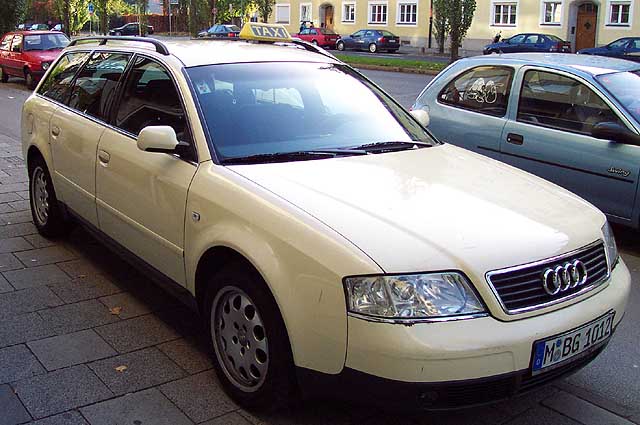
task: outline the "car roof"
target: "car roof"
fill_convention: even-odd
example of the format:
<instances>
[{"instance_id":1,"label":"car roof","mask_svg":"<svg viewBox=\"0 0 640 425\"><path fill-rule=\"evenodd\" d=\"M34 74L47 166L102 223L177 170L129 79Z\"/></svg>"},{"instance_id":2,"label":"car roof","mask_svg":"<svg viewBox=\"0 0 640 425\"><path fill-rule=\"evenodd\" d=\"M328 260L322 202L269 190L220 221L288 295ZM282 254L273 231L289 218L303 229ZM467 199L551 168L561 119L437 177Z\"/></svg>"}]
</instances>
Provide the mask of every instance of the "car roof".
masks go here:
<instances>
[{"instance_id":1,"label":"car roof","mask_svg":"<svg viewBox=\"0 0 640 425\"><path fill-rule=\"evenodd\" d=\"M37 30L31 31L27 30L23 31L17 30L19 31L13 31L7 34L14 34L31 35L52 34L58 34L63 33L58 31L44 30Z\"/></svg>"},{"instance_id":2,"label":"car roof","mask_svg":"<svg viewBox=\"0 0 640 425\"><path fill-rule=\"evenodd\" d=\"M303 62L326 63L341 63L330 55L306 50L296 46L267 43L252 43L240 40L236 41L202 39L162 42L170 54L180 60L185 67L190 67L214 64L263 62ZM143 42L133 39L130 41L119 41L102 46L92 43L82 43L68 48L64 51L93 49L98 50L121 50L125 47L129 51L153 55L162 58L162 54L155 51L152 44L145 46Z\"/></svg>"},{"instance_id":3,"label":"car roof","mask_svg":"<svg viewBox=\"0 0 640 425\"><path fill-rule=\"evenodd\" d=\"M640 64L633 62L621 59L590 55L565 54L561 53L513 53L509 54L504 54L485 56L479 56L463 59L462 61L474 62L492 64L501 64L545 66L574 73L576 72L593 76L611 73L636 70L640 70Z\"/></svg>"}]
</instances>

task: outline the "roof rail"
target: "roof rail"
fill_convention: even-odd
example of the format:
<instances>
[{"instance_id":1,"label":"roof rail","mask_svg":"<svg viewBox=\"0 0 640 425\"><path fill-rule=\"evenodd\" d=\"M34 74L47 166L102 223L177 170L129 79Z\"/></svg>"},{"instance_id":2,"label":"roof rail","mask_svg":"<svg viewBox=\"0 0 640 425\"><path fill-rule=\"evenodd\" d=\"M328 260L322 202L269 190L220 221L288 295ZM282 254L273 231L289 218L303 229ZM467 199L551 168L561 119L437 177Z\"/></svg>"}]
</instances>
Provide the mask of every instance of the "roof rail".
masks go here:
<instances>
[{"instance_id":1,"label":"roof rail","mask_svg":"<svg viewBox=\"0 0 640 425\"><path fill-rule=\"evenodd\" d=\"M78 45L80 43L91 41L99 41L98 45L105 45L109 41L131 41L138 42L147 43L151 44L155 46L156 52L166 55L170 54L165 44L160 41L156 39L143 37L117 36L91 36L73 40L69 43L69 47Z\"/></svg>"},{"instance_id":2,"label":"roof rail","mask_svg":"<svg viewBox=\"0 0 640 425\"><path fill-rule=\"evenodd\" d=\"M299 46L308 51L320 54L329 58L337 60L335 56L328 52L324 49L318 46L308 42L296 37L292 37L289 43Z\"/></svg>"}]
</instances>

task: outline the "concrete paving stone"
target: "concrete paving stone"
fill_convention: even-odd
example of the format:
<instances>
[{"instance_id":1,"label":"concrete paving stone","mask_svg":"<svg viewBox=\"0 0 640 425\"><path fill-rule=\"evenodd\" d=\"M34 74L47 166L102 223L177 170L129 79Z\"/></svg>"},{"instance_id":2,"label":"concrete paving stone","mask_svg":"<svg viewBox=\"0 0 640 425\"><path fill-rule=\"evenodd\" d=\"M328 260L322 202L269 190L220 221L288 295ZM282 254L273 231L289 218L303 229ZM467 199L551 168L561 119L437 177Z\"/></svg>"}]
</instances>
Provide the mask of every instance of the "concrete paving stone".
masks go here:
<instances>
[{"instance_id":1,"label":"concrete paving stone","mask_svg":"<svg viewBox=\"0 0 640 425\"><path fill-rule=\"evenodd\" d=\"M130 293L123 292L118 294L100 298L101 302L110 309L114 308L119 309L120 313L117 315L122 319L127 319L147 314L156 308L145 300L140 299Z\"/></svg>"},{"instance_id":2,"label":"concrete paving stone","mask_svg":"<svg viewBox=\"0 0 640 425\"><path fill-rule=\"evenodd\" d=\"M25 345L22 344L0 349L0 384L12 382L44 373L45 369L31 352Z\"/></svg>"},{"instance_id":3,"label":"concrete paving stone","mask_svg":"<svg viewBox=\"0 0 640 425\"><path fill-rule=\"evenodd\" d=\"M23 237L13 237L15 238L0 239L0 253L8 253L26 250L33 249L33 246Z\"/></svg>"},{"instance_id":4,"label":"concrete paving stone","mask_svg":"<svg viewBox=\"0 0 640 425\"><path fill-rule=\"evenodd\" d=\"M238 408L224 392L213 371L208 371L194 375L160 386L160 390L196 423L199 423L222 415L228 413Z\"/></svg>"},{"instance_id":5,"label":"concrete paving stone","mask_svg":"<svg viewBox=\"0 0 640 425\"><path fill-rule=\"evenodd\" d=\"M59 334L61 334L94 327L116 322L120 320L117 316L111 314L103 304L96 300L88 300L77 303L65 305L38 312L42 318Z\"/></svg>"},{"instance_id":6,"label":"concrete paving stone","mask_svg":"<svg viewBox=\"0 0 640 425\"><path fill-rule=\"evenodd\" d=\"M31 420L31 416L27 412L9 385L0 385L0 425L11 425L23 423Z\"/></svg>"},{"instance_id":7,"label":"concrete paving stone","mask_svg":"<svg viewBox=\"0 0 640 425\"><path fill-rule=\"evenodd\" d=\"M514 417L505 423L505 425L579 425L580 423L543 406L539 406L530 409L525 412Z\"/></svg>"},{"instance_id":8,"label":"concrete paving stone","mask_svg":"<svg viewBox=\"0 0 640 425\"><path fill-rule=\"evenodd\" d=\"M78 259L57 264L71 277L84 277L94 275L103 275L115 282L126 281L139 277L139 273L121 260L117 258L114 259L114 254L109 252L105 247L92 245L83 250L82 255Z\"/></svg>"},{"instance_id":9,"label":"concrete paving stone","mask_svg":"<svg viewBox=\"0 0 640 425\"><path fill-rule=\"evenodd\" d=\"M13 156L5 157L4 160L11 164L21 165L24 166L24 161L22 158L22 156L17 153Z\"/></svg>"},{"instance_id":10,"label":"concrete paving stone","mask_svg":"<svg viewBox=\"0 0 640 425\"><path fill-rule=\"evenodd\" d=\"M568 380L564 380L555 384L555 386L564 391L589 402L613 413L619 416L626 417L632 416L636 410L640 413L640 405L635 408L625 406L621 404L619 399L605 397L588 389L587 389L571 384Z\"/></svg>"},{"instance_id":11,"label":"concrete paving stone","mask_svg":"<svg viewBox=\"0 0 640 425\"><path fill-rule=\"evenodd\" d=\"M89 425L86 421L78 411L69 411L30 423L29 425Z\"/></svg>"},{"instance_id":12,"label":"concrete paving stone","mask_svg":"<svg viewBox=\"0 0 640 425\"><path fill-rule=\"evenodd\" d=\"M106 341L120 353L125 353L160 344L181 337L175 330L153 314L148 315L126 320L122 320L117 323L101 326L95 329Z\"/></svg>"},{"instance_id":13,"label":"concrete paving stone","mask_svg":"<svg viewBox=\"0 0 640 425\"><path fill-rule=\"evenodd\" d=\"M145 349L87 364L109 389L117 395L134 392L181 378L187 374L164 354L155 347ZM126 365L126 369L120 372L115 368Z\"/></svg>"},{"instance_id":14,"label":"concrete paving stone","mask_svg":"<svg viewBox=\"0 0 640 425\"><path fill-rule=\"evenodd\" d=\"M14 201L8 203L15 211L22 211L29 210L30 208L30 201L28 200L22 200L18 201ZM0 185L0 189L1 187L3 185Z\"/></svg>"},{"instance_id":15,"label":"concrete paving stone","mask_svg":"<svg viewBox=\"0 0 640 425\"><path fill-rule=\"evenodd\" d=\"M0 294L0 319L5 317L42 310L46 308L59 306L65 303L58 297L47 287L35 287L32 288Z\"/></svg>"},{"instance_id":16,"label":"concrete paving stone","mask_svg":"<svg viewBox=\"0 0 640 425\"><path fill-rule=\"evenodd\" d=\"M11 283L14 288L18 289L22 289L67 281L70 280L69 276L54 264L37 267L27 268L26 269L11 271L3 273L4 277Z\"/></svg>"},{"instance_id":17,"label":"concrete paving stone","mask_svg":"<svg viewBox=\"0 0 640 425\"><path fill-rule=\"evenodd\" d=\"M0 255L0 272L2 272L19 269L23 269L24 266L13 253L5 253Z\"/></svg>"},{"instance_id":18,"label":"concrete paving stone","mask_svg":"<svg viewBox=\"0 0 640 425\"><path fill-rule=\"evenodd\" d=\"M27 267L33 267L65 261L71 260L77 258L77 255L73 253L61 246L57 245L49 247L36 249L27 251L23 251L15 253L15 256L19 258Z\"/></svg>"},{"instance_id":19,"label":"concrete paving stone","mask_svg":"<svg viewBox=\"0 0 640 425\"><path fill-rule=\"evenodd\" d=\"M8 213L12 213L16 211L7 203L0 203L0 214Z\"/></svg>"},{"instance_id":20,"label":"concrete paving stone","mask_svg":"<svg viewBox=\"0 0 640 425\"><path fill-rule=\"evenodd\" d=\"M32 222L32 215L30 210L26 210L24 211L7 212L0 214L0 225L6 225L20 223Z\"/></svg>"},{"instance_id":21,"label":"concrete paving stone","mask_svg":"<svg viewBox=\"0 0 640 425\"><path fill-rule=\"evenodd\" d=\"M28 176L26 176L21 174L19 175L11 176L9 175L0 177L0 184L6 184L19 183L28 182Z\"/></svg>"},{"instance_id":22,"label":"concrete paving stone","mask_svg":"<svg viewBox=\"0 0 640 425\"><path fill-rule=\"evenodd\" d=\"M156 389L149 389L137 393L129 394L80 409L81 412L91 425L131 425L144 425L148 424L159 425L192 425L191 421L163 395Z\"/></svg>"},{"instance_id":23,"label":"concrete paving stone","mask_svg":"<svg viewBox=\"0 0 640 425\"><path fill-rule=\"evenodd\" d=\"M14 183L10 184L0 184L0 193L5 193L23 191L28 190L28 185L25 183Z\"/></svg>"},{"instance_id":24,"label":"concrete paving stone","mask_svg":"<svg viewBox=\"0 0 640 425\"><path fill-rule=\"evenodd\" d=\"M30 193L28 190L26 191L13 192L16 194L21 198L25 200L29 200L30 198Z\"/></svg>"},{"instance_id":25,"label":"concrete paving stone","mask_svg":"<svg viewBox=\"0 0 640 425\"><path fill-rule=\"evenodd\" d=\"M0 275L0 294L8 292L13 291L15 290L12 285L8 282L4 276Z\"/></svg>"},{"instance_id":26,"label":"concrete paving stone","mask_svg":"<svg viewBox=\"0 0 640 425\"><path fill-rule=\"evenodd\" d=\"M236 412L255 425L351 425L355 424L390 425L407 425L458 424L447 419L442 421L430 420L435 412L430 412L426 416L424 412L411 414L401 411L394 410L390 413L385 413L373 406L361 406L339 401L308 400L291 407L270 412L251 412L241 409Z\"/></svg>"},{"instance_id":27,"label":"concrete paving stone","mask_svg":"<svg viewBox=\"0 0 640 425\"><path fill-rule=\"evenodd\" d=\"M565 392L561 392L544 400L542 404L549 408L586 425L599 425L603 424L614 425L632 425L631 422L606 410L573 395Z\"/></svg>"},{"instance_id":28,"label":"concrete paving stone","mask_svg":"<svg viewBox=\"0 0 640 425\"><path fill-rule=\"evenodd\" d=\"M24 239L28 241L34 248L42 248L56 245L55 241L48 239L38 233L34 233L36 234L28 235L24 236Z\"/></svg>"},{"instance_id":29,"label":"concrete paving stone","mask_svg":"<svg viewBox=\"0 0 640 425\"><path fill-rule=\"evenodd\" d=\"M2 320L2 326L0 326L0 348L22 343L47 337L53 335L54 331L48 323L44 322L38 314L35 312L17 316L9 317Z\"/></svg>"},{"instance_id":30,"label":"concrete paving stone","mask_svg":"<svg viewBox=\"0 0 640 425\"><path fill-rule=\"evenodd\" d=\"M113 397L112 393L86 365L78 365L19 381L13 384L16 393L27 409L34 418L39 419L79 407L98 402Z\"/></svg>"},{"instance_id":31,"label":"concrete paving stone","mask_svg":"<svg viewBox=\"0 0 640 425\"><path fill-rule=\"evenodd\" d=\"M112 356L117 354L101 337L92 330L87 330L79 332L61 335L30 342L27 345L47 370L51 371L62 368L101 359Z\"/></svg>"},{"instance_id":32,"label":"concrete paving stone","mask_svg":"<svg viewBox=\"0 0 640 425\"><path fill-rule=\"evenodd\" d=\"M33 223L20 223L16 224L6 225L0 227L0 239L27 235L37 233L37 230Z\"/></svg>"},{"instance_id":33,"label":"concrete paving stone","mask_svg":"<svg viewBox=\"0 0 640 425\"><path fill-rule=\"evenodd\" d=\"M91 261L86 258L80 258L73 260L59 263L56 265L68 275L73 278L84 277L96 275L101 275L106 273L107 271L103 269L97 264Z\"/></svg>"},{"instance_id":34,"label":"concrete paving stone","mask_svg":"<svg viewBox=\"0 0 640 425\"><path fill-rule=\"evenodd\" d=\"M166 323L178 331L183 336L196 336L205 333L202 319L198 316L196 312L187 307L187 306L176 301L176 305L172 307L160 310L154 313ZM164 294L160 288L158 288L159 293Z\"/></svg>"},{"instance_id":35,"label":"concrete paving stone","mask_svg":"<svg viewBox=\"0 0 640 425\"><path fill-rule=\"evenodd\" d=\"M212 353L196 340L181 338L176 340L159 345L158 348L162 351L177 364L190 374L198 373L213 368Z\"/></svg>"},{"instance_id":36,"label":"concrete paving stone","mask_svg":"<svg viewBox=\"0 0 640 425\"><path fill-rule=\"evenodd\" d=\"M73 279L65 282L47 285L48 287L66 303L73 303L81 301L103 297L119 293L122 289L105 277L100 275L92 275L90 276Z\"/></svg>"},{"instance_id":37,"label":"concrete paving stone","mask_svg":"<svg viewBox=\"0 0 640 425\"><path fill-rule=\"evenodd\" d=\"M208 421L203 423L202 425L251 425L251 422L248 421L242 416L236 412L230 413Z\"/></svg>"},{"instance_id":38,"label":"concrete paving stone","mask_svg":"<svg viewBox=\"0 0 640 425\"><path fill-rule=\"evenodd\" d=\"M29 199L27 198L21 198L18 191L18 193L14 192L9 192L7 193L0 193L0 203L6 203L15 201L23 199ZM28 195L28 190L27 193Z\"/></svg>"}]
</instances>

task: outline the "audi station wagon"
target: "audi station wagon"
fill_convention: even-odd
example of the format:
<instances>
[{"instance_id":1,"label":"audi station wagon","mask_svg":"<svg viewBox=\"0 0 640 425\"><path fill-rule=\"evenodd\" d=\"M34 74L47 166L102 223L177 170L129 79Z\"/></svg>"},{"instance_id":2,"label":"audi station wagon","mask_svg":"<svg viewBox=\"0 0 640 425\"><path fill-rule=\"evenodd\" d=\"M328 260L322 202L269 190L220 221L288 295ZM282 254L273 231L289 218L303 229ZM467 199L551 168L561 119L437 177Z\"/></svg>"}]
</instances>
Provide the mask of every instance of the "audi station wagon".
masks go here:
<instances>
[{"instance_id":1,"label":"audi station wagon","mask_svg":"<svg viewBox=\"0 0 640 425\"><path fill-rule=\"evenodd\" d=\"M143 38L127 40L100 37L71 42L23 106L22 137L34 223L44 236L63 236L73 223L80 223L155 279L173 287L202 316L214 348L215 369L223 386L238 403L247 407L283 405L294 395L356 397L371 402L425 409L449 408L485 403L520 394L581 368L604 350L623 317L631 281L604 214L570 192L534 176L456 146L439 142L424 127L427 115L422 111L409 112L358 72L312 44L290 39L284 27L250 23L241 32L242 41L183 41L172 43Z\"/></svg>"}]
</instances>

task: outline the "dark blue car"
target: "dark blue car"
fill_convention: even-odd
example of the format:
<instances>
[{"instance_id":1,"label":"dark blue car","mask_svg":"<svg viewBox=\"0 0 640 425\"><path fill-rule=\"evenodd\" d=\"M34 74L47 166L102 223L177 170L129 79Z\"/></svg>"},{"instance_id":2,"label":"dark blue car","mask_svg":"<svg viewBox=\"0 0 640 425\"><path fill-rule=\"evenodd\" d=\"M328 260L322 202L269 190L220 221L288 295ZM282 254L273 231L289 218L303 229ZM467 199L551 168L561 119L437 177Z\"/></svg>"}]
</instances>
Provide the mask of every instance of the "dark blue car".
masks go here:
<instances>
[{"instance_id":1,"label":"dark blue car","mask_svg":"<svg viewBox=\"0 0 640 425\"><path fill-rule=\"evenodd\" d=\"M601 47L582 49L576 53L580 54L595 55L620 58L640 62L640 37L627 37L616 40L607 45Z\"/></svg>"},{"instance_id":2,"label":"dark blue car","mask_svg":"<svg viewBox=\"0 0 640 425\"><path fill-rule=\"evenodd\" d=\"M518 34L499 42L486 45L483 51L484 54L503 53L543 52L550 52L571 53L571 44L553 35L528 33L526 34Z\"/></svg>"},{"instance_id":3,"label":"dark blue car","mask_svg":"<svg viewBox=\"0 0 640 425\"><path fill-rule=\"evenodd\" d=\"M341 51L346 49L367 50L372 53L376 53L380 50L385 50L389 52L396 52L400 46L400 37L397 36L388 31L383 30L362 29L348 36L345 36L338 40L336 44L336 48Z\"/></svg>"}]
</instances>

